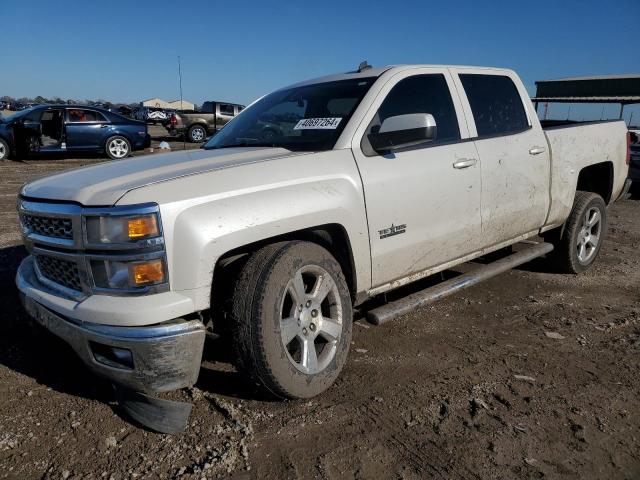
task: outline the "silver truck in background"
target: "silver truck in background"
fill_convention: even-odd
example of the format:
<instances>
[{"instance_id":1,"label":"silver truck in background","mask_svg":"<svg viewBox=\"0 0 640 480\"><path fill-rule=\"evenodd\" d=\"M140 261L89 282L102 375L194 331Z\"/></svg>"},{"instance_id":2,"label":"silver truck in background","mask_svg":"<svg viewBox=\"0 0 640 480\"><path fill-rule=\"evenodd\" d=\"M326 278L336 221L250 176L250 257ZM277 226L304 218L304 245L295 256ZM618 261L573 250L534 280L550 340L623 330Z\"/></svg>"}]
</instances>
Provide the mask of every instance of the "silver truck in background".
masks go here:
<instances>
[{"instance_id":1,"label":"silver truck in background","mask_svg":"<svg viewBox=\"0 0 640 480\"><path fill-rule=\"evenodd\" d=\"M371 68L310 80L273 92L249 106L199 150L168 153L91 166L35 180L21 188L18 205L24 241L29 253L15 277L27 311L40 323L69 343L92 370L112 380L123 395L123 404L137 420L159 431L177 431L184 427L190 410L173 404L160 416L156 412L168 404L152 395L193 385L198 377L206 331L227 334L238 370L276 397L298 399L317 396L333 384L345 364L351 341L353 307L364 306L369 320L378 326L410 310L544 254L553 270L577 274L589 268L598 256L606 232L607 206L619 197L628 174L629 155L627 130L623 121L565 125L543 129L522 82L513 70L461 66L409 65ZM374 308L367 308L367 299L518 243L515 253L434 287ZM146 402L155 414L139 407ZM278 134L265 135L267 126Z\"/></svg>"},{"instance_id":2,"label":"silver truck in background","mask_svg":"<svg viewBox=\"0 0 640 480\"><path fill-rule=\"evenodd\" d=\"M213 134L225 125L245 108L243 105L222 102L208 101L202 105L200 110L196 112L184 111L179 111L172 114L165 125L168 131L172 135L184 135L189 142L196 143L201 143L205 141L207 137Z\"/></svg>"}]
</instances>

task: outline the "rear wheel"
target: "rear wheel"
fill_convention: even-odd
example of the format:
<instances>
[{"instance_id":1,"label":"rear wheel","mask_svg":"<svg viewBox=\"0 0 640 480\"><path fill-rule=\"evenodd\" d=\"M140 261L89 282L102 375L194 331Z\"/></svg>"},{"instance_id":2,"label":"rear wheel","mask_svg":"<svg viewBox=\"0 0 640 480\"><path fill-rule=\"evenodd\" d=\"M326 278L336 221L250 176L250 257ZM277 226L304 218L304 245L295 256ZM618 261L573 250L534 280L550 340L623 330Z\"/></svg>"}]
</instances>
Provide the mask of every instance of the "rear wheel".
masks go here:
<instances>
[{"instance_id":1,"label":"rear wheel","mask_svg":"<svg viewBox=\"0 0 640 480\"><path fill-rule=\"evenodd\" d=\"M194 125L189 128L188 133L188 138L191 143L198 143L203 142L206 138L206 130L203 126L199 125Z\"/></svg>"},{"instance_id":2,"label":"rear wheel","mask_svg":"<svg viewBox=\"0 0 640 480\"><path fill-rule=\"evenodd\" d=\"M105 146L106 146L105 151L109 158L114 159L121 159L127 157L131 152L131 147L129 141L125 137L119 136L114 136L107 139Z\"/></svg>"},{"instance_id":3,"label":"rear wheel","mask_svg":"<svg viewBox=\"0 0 640 480\"><path fill-rule=\"evenodd\" d=\"M571 273L579 273L585 271L593 264L599 253L606 228L606 205L602 197L592 192L577 191L572 210L563 228L546 234L545 239L553 243L555 248L551 257L555 267L562 272Z\"/></svg>"},{"instance_id":4,"label":"rear wheel","mask_svg":"<svg viewBox=\"0 0 640 480\"><path fill-rule=\"evenodd\" d=\"M235 355L239 369L274 395L289 398L309 398L323 392L335 381L346 361L351 338L352 312L350 294L339 264L328 251L316 244L296 241L273 244L263 248L252 255L239 273L233 295L231 315Z\"/></svg>"},{"instance_id":5,"label":"rear wheel","mask_svg":"<svg viewBox=\"0 0 640 480\"><path fill-rule=\"evenodd\" d=\"M0 139L0 161L9 159L10 153L9 145L4 140Z\"/></svg>"}]
</instances>

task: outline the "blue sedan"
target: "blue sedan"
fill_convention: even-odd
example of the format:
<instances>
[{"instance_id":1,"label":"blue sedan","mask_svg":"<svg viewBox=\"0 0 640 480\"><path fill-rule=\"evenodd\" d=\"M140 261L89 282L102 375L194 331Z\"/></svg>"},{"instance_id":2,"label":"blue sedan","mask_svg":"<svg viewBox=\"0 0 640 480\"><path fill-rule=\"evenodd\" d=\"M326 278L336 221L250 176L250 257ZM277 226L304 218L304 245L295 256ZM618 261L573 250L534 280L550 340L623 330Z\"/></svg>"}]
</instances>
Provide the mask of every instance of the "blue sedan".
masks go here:
<instances>
[{"instance_id":1,"label":"blue sedan","mask_svg":"<svg viewBox=\"0 0 640 480\"><path fill-rule=\"evenodd\" d=\"M64 105L40 105L19 112L5 118L0 115L0 160L12 157L22 157L32 155L71 152L103 153L113 160L128 157L132 151L141 150L150 146L150 137L146 124L103 109L92 107Z\"/></svg>"}]
</instances>

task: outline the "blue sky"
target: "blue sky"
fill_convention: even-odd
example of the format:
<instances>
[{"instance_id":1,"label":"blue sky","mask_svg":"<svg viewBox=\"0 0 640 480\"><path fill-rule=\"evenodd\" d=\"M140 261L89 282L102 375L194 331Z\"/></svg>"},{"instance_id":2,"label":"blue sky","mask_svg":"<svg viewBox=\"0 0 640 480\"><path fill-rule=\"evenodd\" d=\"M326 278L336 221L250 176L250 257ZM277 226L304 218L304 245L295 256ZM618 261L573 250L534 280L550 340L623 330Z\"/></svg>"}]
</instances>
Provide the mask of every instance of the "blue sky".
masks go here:
<instances>
[{"instance_id":1,"label":"blue sky","mask_svg":"<svg viewBox=\"0 0 640 480\"><path fill-rule=\"evenodd\" d=\"M270 90L307 78L353 69L364 58L374 65L405 63L441 63L502 66L516 69L532 94L535 80L579 75L640 73L640 50L637 43L639 0L478 1L371 1L349 0L246 2L239 1L113 0L106 1L48 0L0 0L0 19L3 42L0 69L0 95L103 99L132 102L156 96L170 100L178 98L177 55L182 57L184 98L199 103L210 98L247 103ZM554 106L551 112L562 116L568 107ZM602 107L592 107L588 112L599 117ZM617 111L617 107L607 107L605 117ZM634 119L640 120L639 108L633 107Z\"/></svg>"}]
</instances>

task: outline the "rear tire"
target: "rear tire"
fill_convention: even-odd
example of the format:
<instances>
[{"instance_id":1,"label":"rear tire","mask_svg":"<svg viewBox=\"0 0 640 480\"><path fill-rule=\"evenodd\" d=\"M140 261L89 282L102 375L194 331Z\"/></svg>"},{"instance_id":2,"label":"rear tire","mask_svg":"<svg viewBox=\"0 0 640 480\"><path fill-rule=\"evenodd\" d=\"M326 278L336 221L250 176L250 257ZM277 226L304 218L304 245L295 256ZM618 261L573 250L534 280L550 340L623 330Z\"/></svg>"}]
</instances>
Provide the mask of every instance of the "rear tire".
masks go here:
<instances>
[{"instance_id":1,"label":"rear tire","mask_svg":"<svg viewBox=\"0 0 640 480\"><path fill-rule=\"evenodd\" d=\"M206 128L201 125L194 125L189 128L187 136L189 141L192 143L199 143L203 142L206 138Z\"/></svg>"},{"instance_id":2,"label":"rear tire","mask_svg":"<svg viewBox=\"0 0 640 480\"><path fill-rule=\"evenodd\" d=\"M108 157L113 160L117 160L122 159L128 157L131 153L131 147L130 143L126 138L122 136L117 135L115 136L109 137L105 143L105 151Z\"/></svg>"},{"instance_id":3,"label":"rear tire","mask_svg":"<svg viewBox=\"0 0 640 480\"><path fill-rule=\"evenodd\" d=\"M252 254L237 276L230 311L234 356L239 370L275 396L294 399L309 398L321 393L333 384L345 364L351 340L352 320L352 308L350 294L339 264L328 251L314 243L295 241L269 245Z\"/></svg>"},{"instance_id":4,"label":"rear tire","mask_svg":"<svg viewBox=\"0 0 640 480\"><path fill-rule=\"evenodd\" d=\"M6 142L2 139L0 139L0 161L7 160L10 158L10 148L7 142Z\"/></svg>"},{"instance_id":5,"label":"rear tire","mask_svg":"<svg viewBox=\"0 0 640 480\"><path fill-rule=\"evenodd\" d=\"M554 244L554 250L550 257L553 267L560 272L577 274L587 270L594 262L600 251L606 230L607 220L606 204L601 196L591 192L577 191L572 210L564 226L546 233L543 235L546 241Z\"/></svg>"}]
</instances>

